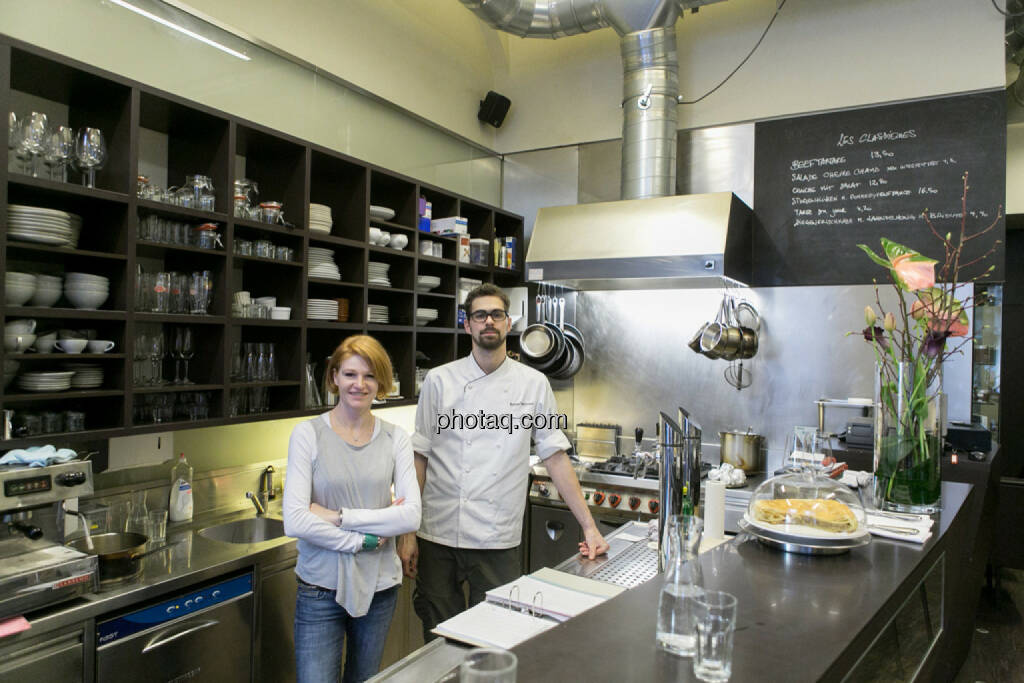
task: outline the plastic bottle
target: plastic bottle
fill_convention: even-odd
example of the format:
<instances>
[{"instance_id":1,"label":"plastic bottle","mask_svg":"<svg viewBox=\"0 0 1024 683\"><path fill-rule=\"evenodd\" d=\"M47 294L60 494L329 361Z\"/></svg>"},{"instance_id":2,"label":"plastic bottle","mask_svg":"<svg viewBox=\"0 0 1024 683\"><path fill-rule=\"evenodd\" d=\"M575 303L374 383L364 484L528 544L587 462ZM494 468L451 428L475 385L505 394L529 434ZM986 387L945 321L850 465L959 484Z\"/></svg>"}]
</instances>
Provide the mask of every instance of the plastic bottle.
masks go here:
<instances>
[{"instance_id":1,"label":"plastic bottle","mask_svg":"<svg viewBox=\"0 0 1024 683\"><path fill-rule=\"evenodd\" d=\"M188 463L183 453L180 453L178 461L172 469L168 517L171 522L191 521L193 514L193 494L191 484L193 469Z\"/></svg>"}]
</instances>

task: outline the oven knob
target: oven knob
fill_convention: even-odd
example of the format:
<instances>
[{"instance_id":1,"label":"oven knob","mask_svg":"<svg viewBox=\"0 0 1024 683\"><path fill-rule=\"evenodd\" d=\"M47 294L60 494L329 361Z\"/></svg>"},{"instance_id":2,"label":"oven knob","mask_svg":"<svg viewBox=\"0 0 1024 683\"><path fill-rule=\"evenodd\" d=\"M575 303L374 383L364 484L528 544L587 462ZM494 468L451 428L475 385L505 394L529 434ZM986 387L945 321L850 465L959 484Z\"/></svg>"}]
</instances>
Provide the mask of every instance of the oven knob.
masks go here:
<instances>
[{"instance_id":1,"label":"oven knob","mask_svg":"<svg viewBox=\"0 0 1024 683\"><path fill-rule=\"evenodd\" d=\"M86 474L82 471L77 471L75 472L68 472L57 475L55 478L56 483L62 486L69 487L83 484L86 480Z\"/></svg>"},{"instance_id":2,"label":"oven knob","mask_svg":"<svg viewBox=\"0 0 1024 683\"><path fill-rule=\"evenodd\" d=\"M636 510L640 506L641 500L638 496L631 496L629 499L629 506L631 510Z\"/></svg>"},{"instance_id":3,"label":"oven knob","mask_svg":"<svg viewBox=\"0 0 1024 683\"><path fill-rule=\"evenodd\" d=\"M621 501L621 496L617 494L609 494L609 505L614 508L618 506Z\"/></svg>"},{"instance_id":4,"label":"oven knob","mask_svg":"<svg viewBox=\"0 0 1024 683\"><path fill-rule=\"evenodd\" d=\"M656 514L660 508L658 500L653 499L648 502L648 508L652 514Z\"/></svg>"},{"instance_id":5,"label":"oven knob","mask_svg":"<svg viewBox=\"0 0 1024 683\"><path fill-rule=\"evenodd\" d=\"M549 490L546 485L540 484L537 487L538 494L544 497L548 497L550 494Z\"/></svg>"},{"instance_id":6,"label":"oven knob","mask_svg":"<svg viewBox=\"0 0 1024 683\"><path fill-rule=\"evenodd\" d=\"M588 491L584 491L583 496L585 500L589 501L590 499L591 493Z\"/></svg>"},{"instance_id":7,"label":"oven knob","mask_svg":"<svg viewBox=\"0 0 1024 683\"><path fill-rule=\"evenodd\" d=\"M604 502L605 498L605 494L599 491L595 491L593 498L595 504L600 505Z\"/></svg>"}]
</instances>

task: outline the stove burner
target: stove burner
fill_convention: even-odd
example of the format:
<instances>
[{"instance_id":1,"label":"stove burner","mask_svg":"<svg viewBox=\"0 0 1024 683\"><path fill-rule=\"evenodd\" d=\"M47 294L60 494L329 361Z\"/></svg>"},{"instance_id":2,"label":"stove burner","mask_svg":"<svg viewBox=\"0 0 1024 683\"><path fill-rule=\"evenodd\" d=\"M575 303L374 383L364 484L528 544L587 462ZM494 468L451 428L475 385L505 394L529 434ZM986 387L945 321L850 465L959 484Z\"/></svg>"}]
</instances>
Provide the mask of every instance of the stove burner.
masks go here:
<instances>
[{"instance_id":1,"label":"stove burner","mask_svg":"<svg viewBox=\"0 0 1024 683\"><path fill-rule=\"evenodd\" d=\"M603 474L633 477L634 472L637 464L637 458L631 455L615 455L604 461L592 463L589 468L589 471L596 474ZM658 479L658 467L656 463L647 465L640 474L640 478L651 479Z\"/></svg>"}]
</instances>

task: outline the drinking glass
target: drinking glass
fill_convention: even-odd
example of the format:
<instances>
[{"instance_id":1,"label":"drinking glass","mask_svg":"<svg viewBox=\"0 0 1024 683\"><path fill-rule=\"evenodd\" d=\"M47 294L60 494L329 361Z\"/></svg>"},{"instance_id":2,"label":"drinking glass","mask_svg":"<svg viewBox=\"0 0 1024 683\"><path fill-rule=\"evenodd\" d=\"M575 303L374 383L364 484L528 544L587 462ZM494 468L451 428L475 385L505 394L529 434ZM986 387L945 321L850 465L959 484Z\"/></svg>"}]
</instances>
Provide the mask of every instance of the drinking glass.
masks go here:
<instances>
[{"instance_id":1,"label":"drinking glass","mask_svg":"<svg viewBox=\"0 0 1024 683\"><path fill-rule=\"evenodd\" d=\"M83 185L89 188L95 188L95 172L103 167L107 159L107 148L105 139L99 128L83 127L78 131L75 141L75 156L74 160L79 171L84 172Z\"/></svg>"},{"instance_id":2,"label":"drinking glass","mask_svg":"<svg viewBox=\"0 0 1024 683\"><path fill-rule=\"evenodd\" d=\"M166 531L168 514L168 510L150 510L147 515L146 534L149 538L150 542L164 542L166 538Z\"/></svg>"},{"instance_id":3,"label":"drinking glass","mask_svg":"<svg viewBox=\"0 0 1024 683\"><path fill-rule=\"evenodd\" d=\"M733 595L719 591L706 591L703 596L695 600L694 621L697 637L697 647L693 665L694 674L702 681L717 682L726 681L730 678L734 637L736 623L737 601Z\"/></svg>"},{"instance_id":4,"label":"drinking glass","mask_svg":"<svg viewBox=\"0 0 1024 683\"><path fill-rule=\"evenodd\" d=\"M189 294L190 292L191 310L191 314L206 314L209 306L212 289L212 282L210 271L192 272Z\"/></svg>"},{"instance_id":5,"label":"drinking glass","mask_svg":"<svg viewBox=\"0 0 1024 683\"><path fill-rule=\"evenodd\" d=\"M154 275L152 287L151 312L160 313L166 313L170 311L170 302L171 274L167 272L161 272Z\"/></svg>"},{"instance_id":6,"label":"drinking glass","mask_svg":"<svg viewBox=\"0 0 1024 683\"><path fill-rule=\"evenodd\" d=\"M66 126L58 126L52 130L47 139L43 157L44 164L49 168L49 175L51 180L56 179L67 183L67 166L74 153L74 132ZM59 177L55 178L55 169L60 171Z\"/></svg>"},{"instance_id":7,"label":"drinking glass","mask_svg":"<svg viewBox=\"0 0 1024 683\"><path fill-rule=\"evenodd\" d=\"M181 384L189 385L195 383L188 378L188 366L189 362L194 356L195 349L192 328L188 327L183 328L179 328L176 340L176 350L179 356L184 362L184 374L181 380Z\"/></svg>"},{"instance_id":8,"label":"drinking glass","mask_svg":"<svg viewBox=\"0 0 1024 683\"><path fill-rule=\"evenodd\" d=\"M136 338L133 353L133 382L136 387L150 383L146 369L146 362L149 358L149 341L144 331L140 330Z\"/></svg>"},{"instance_id":9,"label":"drinking glass","mask_svg":"<svg viewBox=\"0 0 1024 683\"><path fill-rule=\"evenodd\" d=\"M8 150L14 150L18 143L19 125L18 117L15 112L9 110L8 121L8 138L7 142Z\"/></svg>"},{"instance_id":10,"label":"drinking glass","mask_svg":"<svg viewBox=\"0 0 1024 683\"><path fill-rule=\"evenodd\" d=\"M517 658L514 653L498 648L478 648L470 651L466 654L459 669L459 682L464 683L516 683Z\"/></svg>"},{"instance_id":11,"label":"drinking glass","mask_svg":"<svg viewBox=\"0 0 1024 683\"><path fill-rule=\"evenodd\" d=\"M832 454L831 436L819 432L813 427L795 427L793 431L787 435L786 454L786 468L798 470L808 469L820 472L824 467L824 459Z\"/></svg>"},{"instance_id":12,"label":"drinking glass","mask_svg":"<svg viewBox=\"0 0 1024 683\"><path fill-rule=\"evenodd\" d=\"M162 362L165 352L164 335L159 331L152 334L150 338L149 349L149 356L152 368L151 377L151 384L156 385L163 384L162 373Z\"/></svg>"},{"instance_id":13,"label":"drinking glass","mask_svg":"<svg viewBox=\"0 0 1024 683\"><path fill-rule=\"evenodd\" d=\"M177 385L182 383L180 373L181 350L182 344L182 328L176 328L173 349L170 354L175 361L175 376L172 382L173 384Z\"/></svg>"}]
</instances>

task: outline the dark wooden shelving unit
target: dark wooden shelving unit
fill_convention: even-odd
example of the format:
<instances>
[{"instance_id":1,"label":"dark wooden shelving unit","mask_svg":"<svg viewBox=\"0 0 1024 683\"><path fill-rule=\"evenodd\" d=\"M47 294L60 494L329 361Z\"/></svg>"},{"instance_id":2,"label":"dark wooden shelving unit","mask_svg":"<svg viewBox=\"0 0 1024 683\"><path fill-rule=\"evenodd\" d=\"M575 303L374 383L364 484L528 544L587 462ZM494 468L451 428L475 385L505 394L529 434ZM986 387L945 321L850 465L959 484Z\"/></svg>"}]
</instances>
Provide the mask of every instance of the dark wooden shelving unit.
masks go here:
<instances>
[{"instance_id":1,"label":"dark wooden shelving unit","mask_svg":"<svg viewBox=\"0 0 1024 683\"><path fill-rule=\"evenodd\" d=\"M34 317L39 331L74 329L116 342L110 354L11 354L0 348L0 360L18 360L19 371L57 369L66 363L85 362L105 369L102 388L46 393L22 392L14 379L0 394L0 407L18 410L80 410L86 412L85 430L27 437L4 442L0 449L48 443L71 444L120 436L316 415L323 407L306 408L305 365L308 356L321 374L325 359L347 335L372 333L390 353L404 398L388 400L376 407L415 405L415 369L434 367L465 353L469 339L456 325L459 277L468 277L509 286L522 284L522 218L438 187L15 40L0 37L0 107L11 111L15 94L52 102L67 117L50 124L99 127L107 140L109 161L97 172L95 188L85 188L74 171L66 183L8 172L7 147L0 144L0 269L62 276L73 271L108 276L111 294L98 310L75 309L63 298L53 307L0 305L3 322ZM136 272L209 270L214 278L209 315L137 312ZM434 217L465 216L472 238L517 237L516 270L458 262L458 239L418 231L419 197L432 202ZM191 327L197 346L188 374L195 384L134 385L136 364L151 364L146 349L135 349L137 336L162 327L168 348L178 327ZM75 249L8 239L6 206L14 204L63 210L82 216L82 231ZM208 175L214 184L214 211L137 198L136 179L143 167L167 185L183 185L186 175ZM140 219L152 215L188 224L216 223L224 247L210 250L139 239ZM274 343L278 380L249 383L232 378L232 362L237 344ZM272 224L233 216L233 183L243 177L258 182L260 200L283 202L285 224ZM150 422L141 410L156 400L180 400L201 391L210 399L208 419ZM235 291L249 291L252 297L275 296L279 306L291 306L291 320L233 318L231 304ZM263 240L295 250L293 261L234 254L235 240ZM349 299L349 320L341 322L305 318L309 299ZM341 281L309 275L309 247L333 250ZM268 411L231 416L233 392L267 391ZM369 244L370 226L409 238L403 250ZM328 232L310 229L310 203L330 207L333 224ZM368 284L368 263L388 262L391 287ZM387 304L391 324L367 324L366 304ZM416 308L437 308L438 320L422 326L415 324ZM417 275L439 276L441 284L429 293L416 289ZM443 258L419 254L420 241L441 242ZM176 360L168 354L159 360L165 380L175 377ZM395 210L394 217L382 221L371 215L371 205ZM154 139L167 147L153 153Z\"/></svg>"}]
</instances>

